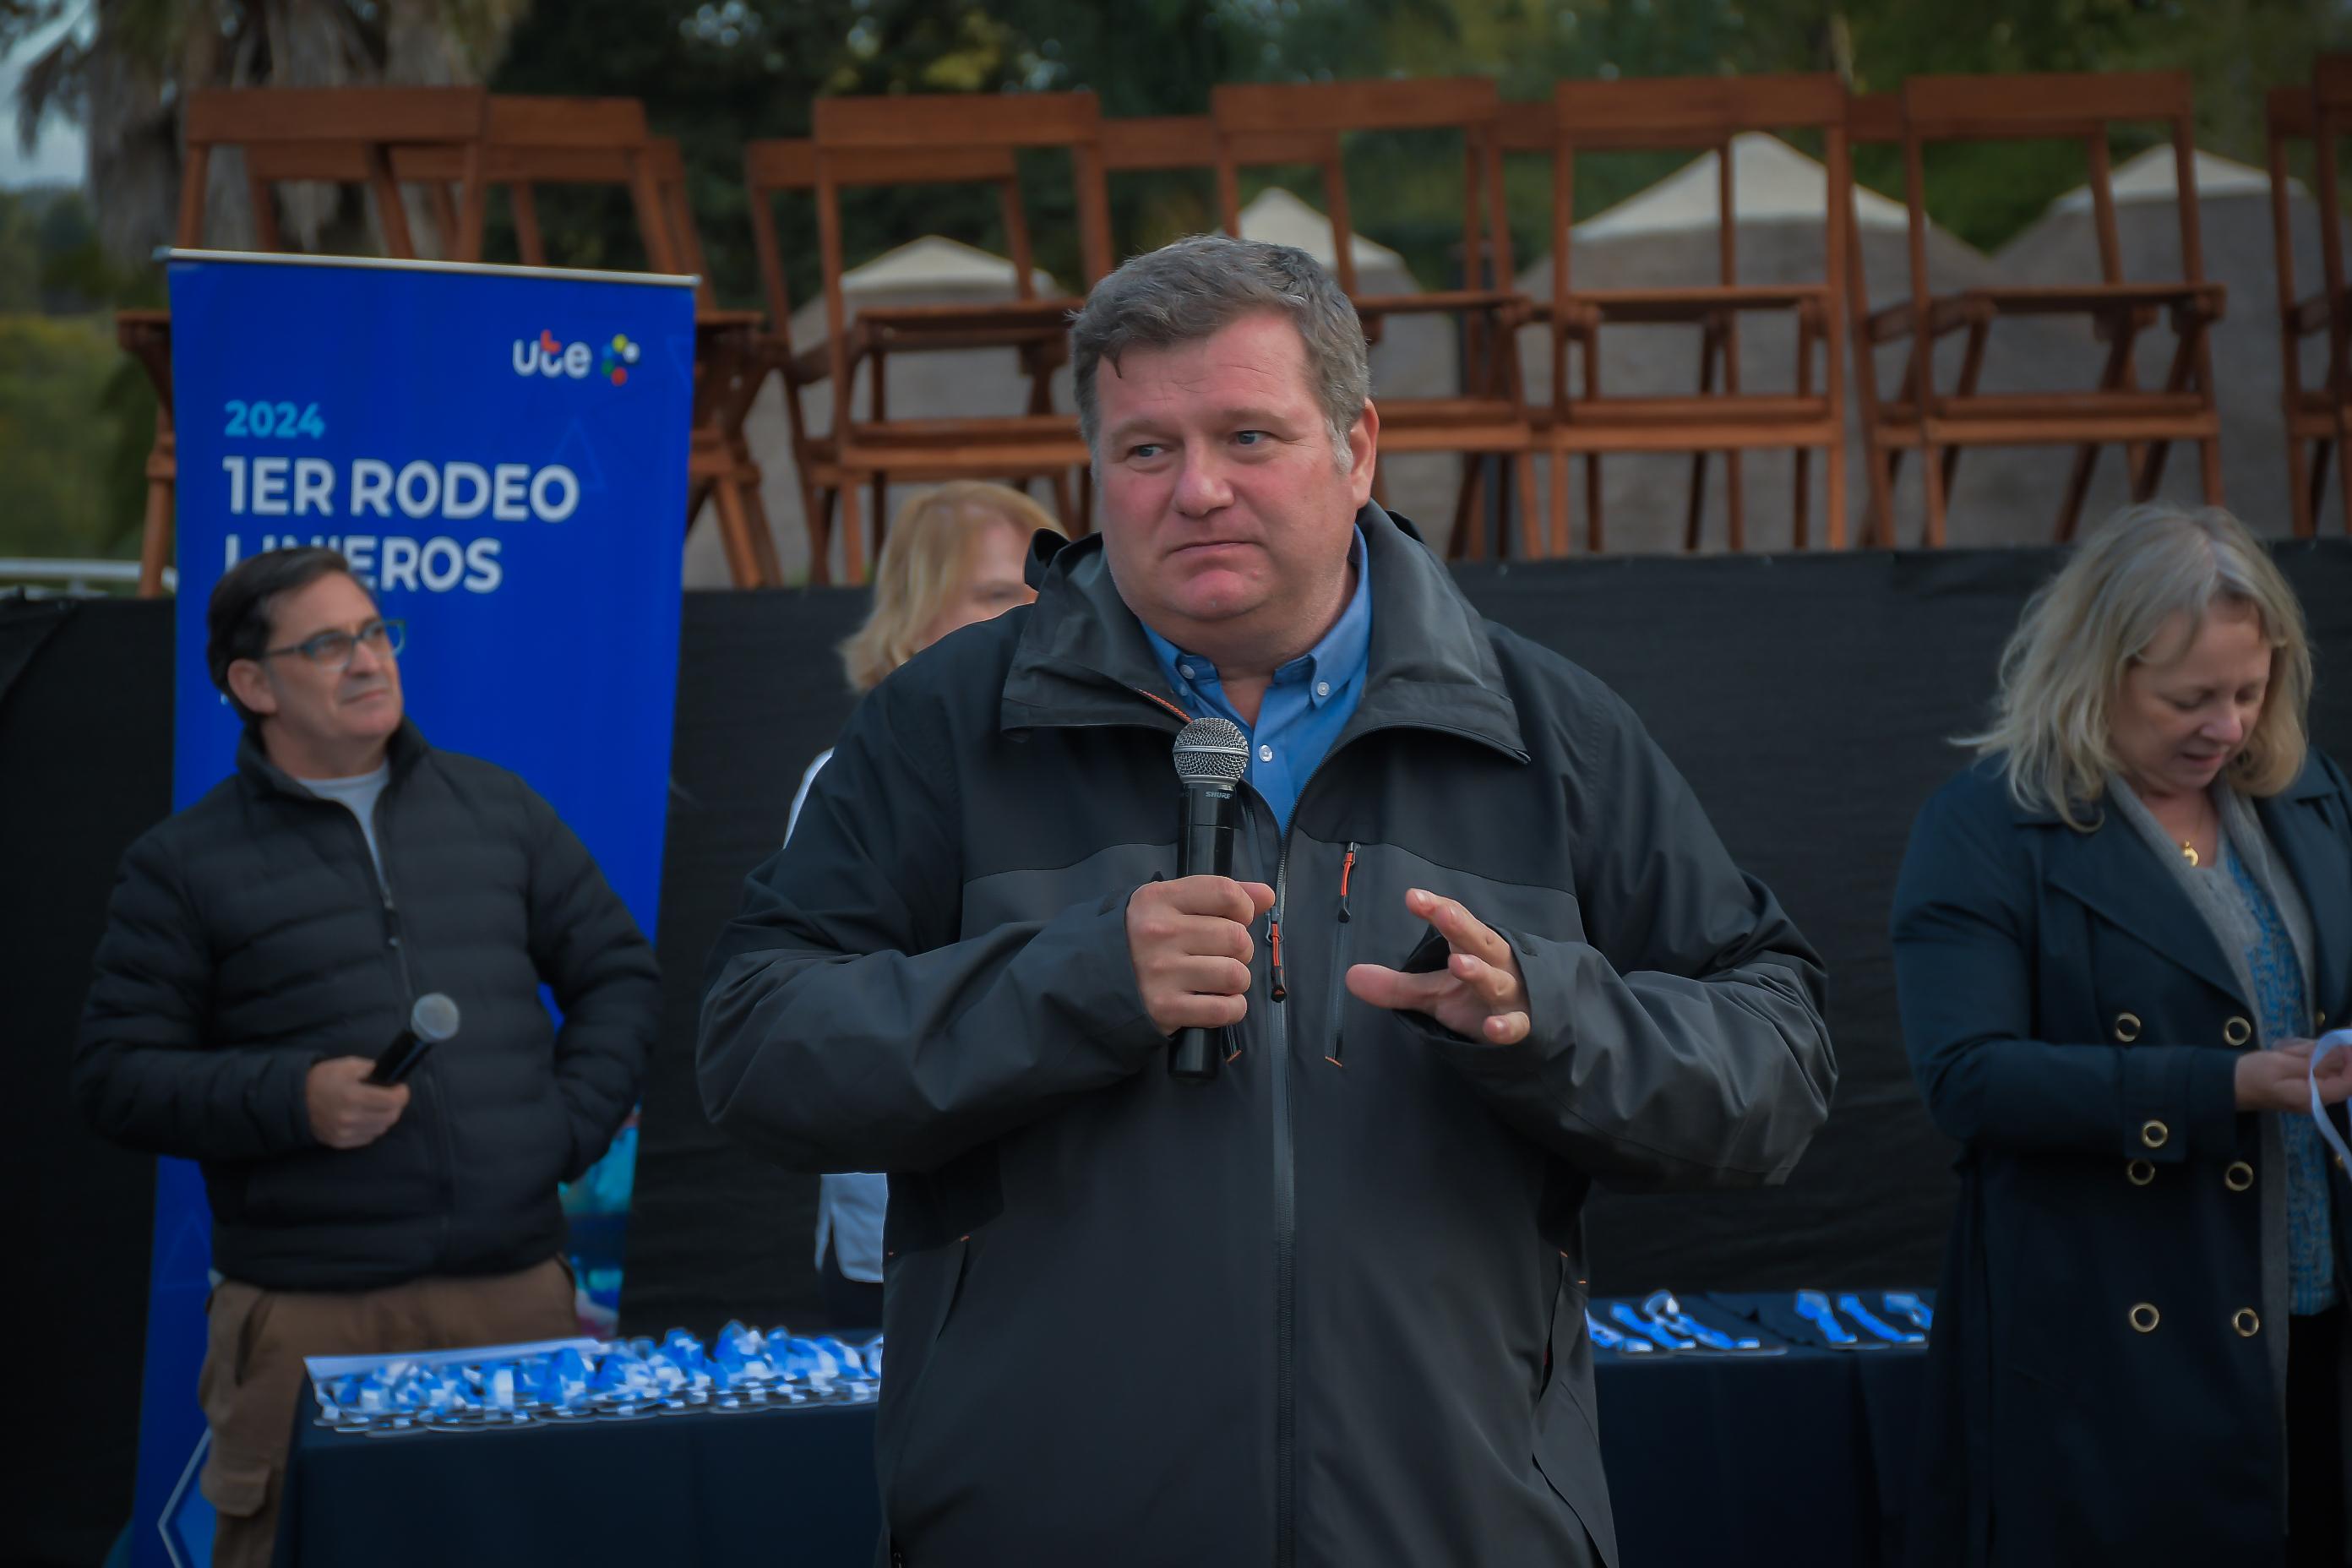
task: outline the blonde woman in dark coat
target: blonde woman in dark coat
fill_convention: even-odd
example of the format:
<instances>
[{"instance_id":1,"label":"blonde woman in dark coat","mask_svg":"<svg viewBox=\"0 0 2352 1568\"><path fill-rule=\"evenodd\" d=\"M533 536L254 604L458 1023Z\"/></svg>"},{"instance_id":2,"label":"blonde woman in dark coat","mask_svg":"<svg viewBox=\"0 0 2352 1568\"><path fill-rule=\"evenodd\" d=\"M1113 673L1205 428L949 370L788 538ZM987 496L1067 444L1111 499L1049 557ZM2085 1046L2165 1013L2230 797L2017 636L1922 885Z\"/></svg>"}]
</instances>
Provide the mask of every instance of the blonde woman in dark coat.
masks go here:
<instances>
[{"instance_id":1,"label":"blonde woman in dark coat","mask_svg":"<svg viewBox=\"0 0 2352 1568\"><path fill-rule=\"evenodd\" d=\"M1893 909L1894 950L1906 1042L1933 1120L1960 1144L1961 1191L1934 1332L1915 1562L1971 1564L2339 1565L2345 1561L2346 1258L2352 1195L2311 1114L2313 1037L2352 1013L2352 789L2305 735L2312 666L2300 606L2262 545L2227 512L2138 506L2117 515L2031 601L2003 658L1995 722L1969 742L1979 756L1922 810ZM2352 1052L2326 1058L2315 1087L2341 1130Z\"/></svg>"}]
</instances>

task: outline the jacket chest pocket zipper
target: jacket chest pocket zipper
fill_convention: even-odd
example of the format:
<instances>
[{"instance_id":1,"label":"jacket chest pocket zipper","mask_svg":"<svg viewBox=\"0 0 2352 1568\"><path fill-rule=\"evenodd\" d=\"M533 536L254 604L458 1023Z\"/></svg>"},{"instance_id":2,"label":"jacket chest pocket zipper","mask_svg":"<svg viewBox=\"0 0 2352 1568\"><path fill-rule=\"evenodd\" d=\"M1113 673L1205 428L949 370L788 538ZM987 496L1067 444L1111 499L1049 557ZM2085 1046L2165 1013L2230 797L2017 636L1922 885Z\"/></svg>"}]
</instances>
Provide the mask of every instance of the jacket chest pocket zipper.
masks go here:
<instances>
[{"instance_id":1,"label":"jacket chest pocket zipper","mask_svg":"<svg viewBox=\"0 0 2352 1568\"><path fill-rule=\"evenodd\" d=\"M1339 883L1328 1021L1333 1044L1324 1058L1336 1068L1344 1068L1344 1018L1348 994L1345 983L1352 921L1349 904L1352 871L1358 858L1359 846L1355 841L1348 842Z\"/></svg>"}]
</instances>

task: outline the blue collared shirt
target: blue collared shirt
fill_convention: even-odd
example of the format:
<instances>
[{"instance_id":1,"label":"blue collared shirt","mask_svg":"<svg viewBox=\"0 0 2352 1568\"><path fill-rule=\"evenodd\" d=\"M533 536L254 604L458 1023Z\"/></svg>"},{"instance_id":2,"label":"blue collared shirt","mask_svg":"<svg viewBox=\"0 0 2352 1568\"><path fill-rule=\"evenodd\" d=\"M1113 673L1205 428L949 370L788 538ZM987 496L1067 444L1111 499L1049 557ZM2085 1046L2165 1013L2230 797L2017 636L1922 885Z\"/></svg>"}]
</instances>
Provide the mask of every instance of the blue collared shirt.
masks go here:
<instances>
[{"instance_id":1,"label":"blue collared shirt","mask_svg":"<svg viewBox=\"0 0 2352 1568\"><path fill-rule=\"evenodd\" d=\"M1314 647L1276 669L1261 700L1257 723L1246 723L1226 698L1216 668L1207 658L1182 651L1148 625L1142 626L1162 673L1184 709L1194 717L1223 716L1240 727L1250 742L1249 781L1272 808L1279 828L1286 831L1303 784L1341 733L1361 698L1367 669L1371 616L1367 552L1360 528L1350 552L1357 579L1353 595L1338 621Z\"/></svg>"}]
</instances>

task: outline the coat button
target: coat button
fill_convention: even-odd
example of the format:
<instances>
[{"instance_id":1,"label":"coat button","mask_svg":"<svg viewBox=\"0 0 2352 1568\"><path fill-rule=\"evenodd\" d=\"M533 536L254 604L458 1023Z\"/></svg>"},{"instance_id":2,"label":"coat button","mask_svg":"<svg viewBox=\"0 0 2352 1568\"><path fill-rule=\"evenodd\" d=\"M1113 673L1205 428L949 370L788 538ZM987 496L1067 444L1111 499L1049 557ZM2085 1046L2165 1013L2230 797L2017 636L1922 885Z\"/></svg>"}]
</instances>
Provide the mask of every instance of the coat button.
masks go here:
<instances>
[{"instance_id":1,"label":"coat button","mask_svg":"<svg viewBox=\"0 0 2352 1568\"><path fill-rule=\"evenodd\" d=\"M2132 1043L2139 1037L2142 1026L2141 1020L2134 1013L2123 1012L2117 1015L2114 1024L2114 1038L2120 1043Z\"/></svg>"},{"instance_id":2,"label":"coat button","mask_svg":"<svg viewBox=\"0 0 2352 1568\"><path fill-rule=\"evenodd\" d=\"M2261 1326L2258 1314L2252 1308L2242 1308L2232 1316L2231 1322L2237 1333L2242 1337L2250 1338L2258 1333Z\"/></svg>"},{"instance_id":3,"label":"coat button","mask_svg":"<svg viewBox=\"0 0 2352 1568\"><path fill-rule=\"evenodd\" d=\"M2230 1191L2241 1193L2246 1191L2254 1184L2254 1171L2249 1163L2240 1161L2231 1163L2226 1169L2224 1174L2225 1184Z\"/></svg>"},{"instance_id":4,"label":"coat button","mask_svg":"<svg viewBox=\"0 0 2352 1568\"><path fill-rule=\"evenodd\" d=\"M2157 1170L2151 1163L2143 1159L2134 1159L2127 1162L2126 1170L2127 1180L2136 1186L2148 1185L2154 1179Z\"/></svg>"},{"instance_id":5,"label":"coat button","mask_svg":"<svg viewBox=\"0 0 2352 1568\"><path fill-rule=\"evenodd\" d=\"M2150 1120L2145 1122L2140 1131L2141 1141L2146 1147L2151 1150L2161 1149L2168 1141L2168 1128L2162 1121Z\"/></svg>"},{"instance_id":6,"label":"coat button","mask_svg":"<svg viewBox=\"0 0 2352 1568\"><path fill-rule=\"evenodd\" d=\"M2233 1016L2225 1023L2223 1033L2224 1043L2232 1047L2243 1047L2252 1038L2252 1031L2251 1024L2242 1016Z\"/></svg>"},{"instance_id":7,"label":"coat button","mask_svg":"<svg viewBox=\"0 0 2352 1568\"><path fill-rule=\"evenodd\" d=\"M2136 1331L2144 1334L2153 1332L2160 1321L2160 1313L2153 1304L2143 1302L2132 1307L2128 1315L2131 1325Z\"/></svg>"}]
</instances>

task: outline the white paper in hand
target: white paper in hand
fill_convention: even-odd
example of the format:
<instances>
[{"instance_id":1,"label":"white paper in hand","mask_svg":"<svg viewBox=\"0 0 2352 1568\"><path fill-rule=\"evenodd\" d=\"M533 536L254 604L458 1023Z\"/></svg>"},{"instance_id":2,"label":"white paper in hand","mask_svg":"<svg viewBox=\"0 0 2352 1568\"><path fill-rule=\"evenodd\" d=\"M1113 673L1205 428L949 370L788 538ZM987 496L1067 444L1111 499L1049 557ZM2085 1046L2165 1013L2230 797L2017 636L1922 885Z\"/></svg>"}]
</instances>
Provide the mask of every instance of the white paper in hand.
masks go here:
<instances>
[{"instance_id":1,"label":"white paper in hand","mask_svg":"<svg viewBox=\"0 0 2352 1568\"><path fill-rule=\"evenodd\" d=\"M2311 1057L2308 1070L2308 1085L2312 1114L2323 1138L2336 1153L2340 1167L2352 1167L2352 1152L2326 1113L2323 1105L2317 1079L2321 1064L2332 1052L2352 1049L2352 1027L2335 1031L2319 1037Z\"/></svg>"}]
</instances>

